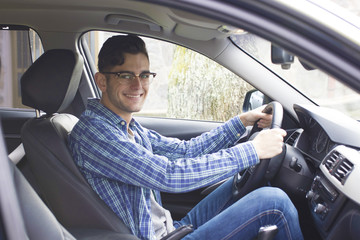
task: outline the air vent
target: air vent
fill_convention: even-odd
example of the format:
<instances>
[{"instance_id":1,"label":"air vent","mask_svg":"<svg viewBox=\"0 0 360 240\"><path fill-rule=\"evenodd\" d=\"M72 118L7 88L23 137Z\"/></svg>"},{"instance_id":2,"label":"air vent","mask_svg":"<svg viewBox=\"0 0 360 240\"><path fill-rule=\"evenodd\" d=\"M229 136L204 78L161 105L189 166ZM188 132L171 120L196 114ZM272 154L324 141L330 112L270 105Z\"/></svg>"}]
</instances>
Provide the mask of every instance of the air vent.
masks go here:
<instances>
[{"instance_id":1,"label":"air vent","mask_svg":"<svg viewBox=\"0 0 360 240\"><path fill-rule=\"evenodd\" d=\"M332 153L323 163L327 169L328 169L330 174L334 176L343 186L347 178L351 172L354 166L352 162L351 162L338 152L337 151L333 151Z\"/></svg>"},{"instance_id":2,"label":"air vent","mask_svg":"<svg viewBox=\"0 0 360 240\"><path fill-rule=\"evenodd\" d=\"M300 134L300 133L296 131L297 132L292 133L288 139L287 139L286 143L291 146L294 146L295 143Z\"/></svg>"},{"instance_id":3,"label":"air vent","mask_svg":"<svg viewBox=\"0 0 360 240\"><path fill-rule=\"evenodd\" d=\"M349 161L350 160L344 159L339 165L335 171L334 174L335 177L344 185L345 182L347 178L351 172L353 168L353 164Z\"/></svg>"},{"instance_id":4,"label":"air vent","mask_svg":"<svg viewBox=\"0 0 360 240\"><path fill-rule=\"evenodd\" d=\"M337 164L339 159L340 153L336 151L333 151L331 155L324 161L324 163L326 167L329 171L330 173L334 170L332 169L336 166L336 162Z\"/></svg>"}]
</instances>

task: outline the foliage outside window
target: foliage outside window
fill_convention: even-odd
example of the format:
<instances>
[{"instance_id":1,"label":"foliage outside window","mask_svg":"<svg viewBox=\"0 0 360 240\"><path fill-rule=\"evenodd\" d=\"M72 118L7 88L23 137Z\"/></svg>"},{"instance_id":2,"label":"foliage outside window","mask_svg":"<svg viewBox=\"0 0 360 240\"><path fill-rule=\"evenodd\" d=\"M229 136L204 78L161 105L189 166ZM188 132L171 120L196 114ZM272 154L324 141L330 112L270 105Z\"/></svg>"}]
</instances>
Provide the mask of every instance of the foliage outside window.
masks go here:
<instances>
[{"instance_id":1,"label":"foliage outside window","mask_svg":"<svg viewBox=\"0 0 360 240\"><path fill-rule=\"evenodd\" d=\"M225 121L238 114L241 113L243 102L246 92L253 88L239 77L215 62L191 50L181 47L177 47L175 51L174 58L169 76L168 93L168 117L195 119L221 121Z\"/></svg>"},{"instance_id":2,"label":"foliage outside window","mask_svg":"<svg viewBox=\"0 0 360 240\"><path fill-rule=\"evenodd\" d=\"M210 59L189 49L162 41L144 37L149 55L150 61L150 71L158 73L151 86L146 102L142 111L136 114L142 116L150 116L174 118L198 120L225 121L236 115L241 113L245 93L253 87L248 84L236 75ZM95 64L97 63L97 55L104 41L109 37L118 33L100 32L90 32L83 36L87 41L90 51L92 54Z\"/></svg>"}]
</instances>

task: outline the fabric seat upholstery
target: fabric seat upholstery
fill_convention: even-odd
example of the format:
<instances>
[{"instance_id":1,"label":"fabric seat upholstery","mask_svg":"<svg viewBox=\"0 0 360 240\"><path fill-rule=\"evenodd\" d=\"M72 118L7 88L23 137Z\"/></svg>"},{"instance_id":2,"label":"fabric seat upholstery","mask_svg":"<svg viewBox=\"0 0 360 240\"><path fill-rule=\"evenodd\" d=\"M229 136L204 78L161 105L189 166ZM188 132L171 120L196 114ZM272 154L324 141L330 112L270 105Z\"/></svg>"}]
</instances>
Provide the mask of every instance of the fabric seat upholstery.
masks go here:
<instances>
[{"instance_id":1,"label":"fabric seat upholstery","mask_svg":"<svg viewBox=\"0 0 360 240\"><path fill-rule=\"evenodd\" d=\"M70 233L61 225L39 197L20 171L16 167L12 161L7 156L1 126L0 127L0 214L0 223L3 223L4 229L0 228L0 239L10 239L50 240L73 240L77 239L82 240L115 239L121 239L134 240L139 239L134 236L128 234L118 233L113 231L98 229L74 229L73 234Z\"/></svg>"},{"instance_id":2,"label":"fabric seat upholstery","mask_svg":"<svg viewBox=\"0 0 360 240\"><path fill-rule=\"evenodd\" d=\"M78 229L85 228L104 229L122 233L131 233L123 223L99 197L91 188L77 168L73 160L67 145L67 137L78 120L75 116L65 113L59 113L68 108L75 96L83 70L83 60L79 55L70 50L62 49L56 49L45 52L25 73L21 79L21 85L22 101L24 105L31 107L46 114L30 120L25 123L21 131L21 135L25 150L27 160L34 175L44 200L61 224L68 229L74 228Z\"/></svg>"}]
</instances>

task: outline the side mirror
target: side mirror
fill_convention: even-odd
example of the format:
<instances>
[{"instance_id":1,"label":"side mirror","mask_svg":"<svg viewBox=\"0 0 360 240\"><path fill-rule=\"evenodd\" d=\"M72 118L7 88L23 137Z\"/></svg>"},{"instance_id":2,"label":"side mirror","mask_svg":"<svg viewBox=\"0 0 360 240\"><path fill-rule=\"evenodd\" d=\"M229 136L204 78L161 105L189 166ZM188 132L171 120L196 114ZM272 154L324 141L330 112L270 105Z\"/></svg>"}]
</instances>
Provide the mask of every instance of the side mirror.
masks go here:
<instances>
[{"instance_id":1,"label":"side mirror","mask_svg":"<svg viewBox=\"0 0 360 240\"><path fill-rule=\"evenodd\" d=\"M273 44L271 44L271 59L272 63L277 64L281 64L282 69L290 69L291 64L294 62L294 55L291 54L282 48L277 46Z\"/></svg>"},{"instance_id":2,"label":"side mirror","mask_svg":"<svg viewBox=\"0 0 360 240\"><path fill-rule=\"evenodd\" d=\"M250 91L246 93L244 100L243 107L243 112L246 112L261 106L270 102L268 98L263 93L258 90L254 89L255 90L250 90Z\"/></svg>"}]
</instances>

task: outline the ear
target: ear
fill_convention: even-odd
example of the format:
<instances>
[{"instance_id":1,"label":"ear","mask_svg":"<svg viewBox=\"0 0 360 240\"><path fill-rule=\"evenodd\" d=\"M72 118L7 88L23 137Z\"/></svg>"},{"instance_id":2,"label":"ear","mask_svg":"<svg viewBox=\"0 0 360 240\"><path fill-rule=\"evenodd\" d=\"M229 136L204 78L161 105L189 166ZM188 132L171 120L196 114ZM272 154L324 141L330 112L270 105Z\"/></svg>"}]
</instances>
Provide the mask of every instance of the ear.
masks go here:
<instances>
[{"instance_id":1,"label":"ear","mask_svg":"<svg viewBox=\"0 0 360 240\"><path fill-rule=\"evenodd\" d=\"M105 75L99 72L97 72L94 77L95 77L95 81L97 85L101 91L102 93L106 92L107 84L107 80Z\"/></svg>"}]
</instances>

